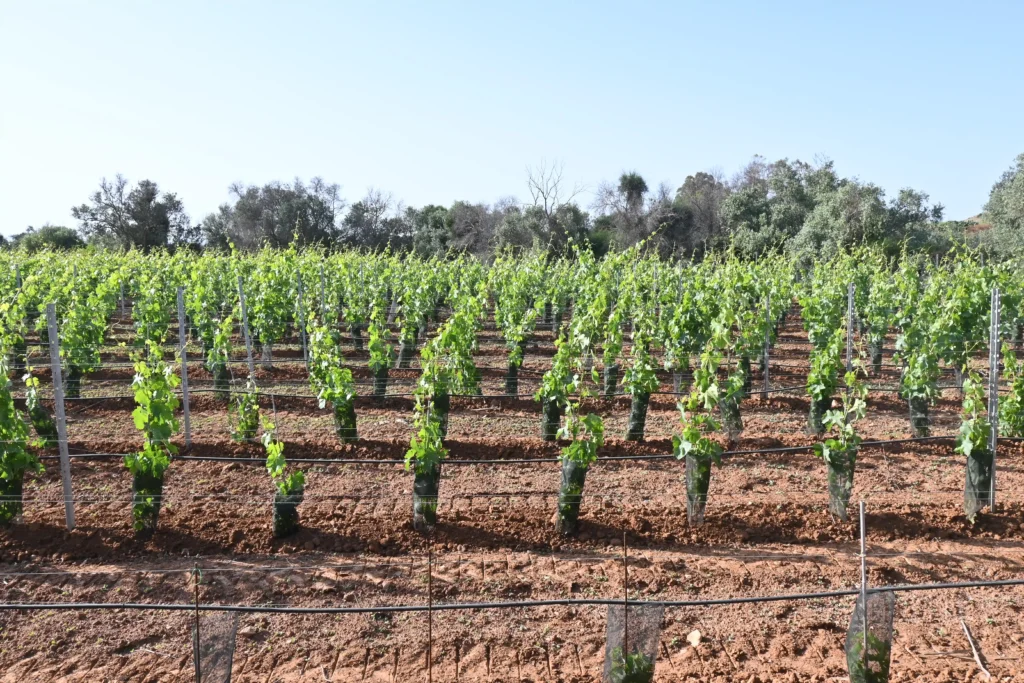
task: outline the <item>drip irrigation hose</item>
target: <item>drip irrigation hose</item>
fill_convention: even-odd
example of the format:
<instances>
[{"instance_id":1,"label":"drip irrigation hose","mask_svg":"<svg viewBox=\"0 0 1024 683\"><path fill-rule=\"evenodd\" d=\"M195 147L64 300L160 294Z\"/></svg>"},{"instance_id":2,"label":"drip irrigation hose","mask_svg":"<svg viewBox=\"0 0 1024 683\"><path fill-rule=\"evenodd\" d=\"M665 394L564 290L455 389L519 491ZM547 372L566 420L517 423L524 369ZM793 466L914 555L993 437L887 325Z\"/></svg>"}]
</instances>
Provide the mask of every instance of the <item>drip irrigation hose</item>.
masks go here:
<instances>
[{"instance_id":1,"label":"drip irrigation hose","mask_svg":"<svg viewBox=\"0 0 1024 683\"><path fill-rule=\"evenodd\" d=\"M93 610L190 611L299 614L339 614L384 613L525 608L555 606L589 606L622 605L622 599L582 599L457 603L425 605L402 605L335 607L309 607L242 605L165 603L0 603L0 610L15 610L34 611L49 610L70 611ZM861 588L854 588L827 592L786 594L697 600L630 601L630 605L640 607L704 607L837 598L861 595ZM908 584L869 588L866 593L907 592L977 588L1023 586L1024 579L974 581L950 583Z\"/></svg>"}]
</instances>

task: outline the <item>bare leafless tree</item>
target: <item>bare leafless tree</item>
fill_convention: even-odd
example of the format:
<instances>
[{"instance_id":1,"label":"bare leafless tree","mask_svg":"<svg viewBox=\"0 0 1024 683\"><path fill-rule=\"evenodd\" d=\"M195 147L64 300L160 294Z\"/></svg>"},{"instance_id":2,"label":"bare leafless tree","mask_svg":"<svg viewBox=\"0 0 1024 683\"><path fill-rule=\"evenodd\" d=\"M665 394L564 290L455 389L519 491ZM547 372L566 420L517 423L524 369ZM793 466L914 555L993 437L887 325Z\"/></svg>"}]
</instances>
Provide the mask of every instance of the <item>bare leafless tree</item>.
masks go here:
<instances>
[{"instance_id":1,"label":"bare leafless tree","mask_svg":"<svg viewBox=\"0 0 1024 683\"><path fill-rule=\"evenodd\" d=\"M618 183L614 184L603 182L598 187L592 207L596 214L609 217L616 229L612 240L621 247L628 246L648 236L650 231L647 224L652 208L656 205L658 197L649 195L649 189L643 178L635 171L621 173Z\"/></svg>"},{"instance_id":2,"label":"bare leafless tree","mask_svg":"<svg viewBox=\"0 0 1024 683\"><path fill-rule=\"evenodd\" d=\"M605 181L600 183L597 188L591 207L594 212L600 215L613 215L625 209L625 199L618 191L617 186Z\"/></svg>"},{"instance_id":3,"label":"bare leafless tree","mask_svg":"<svg viewBox=\"0 0 1024 683\"><path fill-rule=\"evenodd\" d=\"M338 215L343 211L347 203L345 199L341 196L341 186L333 183L329 183L319 176L315 176L309 182L309 188L310 192L318 197ZM296 177L295 184L296 187L301 187L301 180Z\"/></svg>"},{"instance_id":4,"label":"bare leafless tree","mask_svg":"<svg viewBox=\"0 0 1024 683\"><path fill-rule=\"evenodd\" d=\"M402 202L395 199L391 193L370 187L362 199L351 205L343 221L342 239L345 244L375 249L381 249L389 245L396 249L409 245L411 238L411 226L405 216L405 208Z\"/></svg>"},{"instance_id":5,"label":"bare leafless tree","mask_svg":"<svg viewBox=\"0 0 1024 683\"><path fill-rule=\"evenodd\" d=\"M513 208L521 206L518 200L515 196L509 195L499 198L493 205L492 210L496 213L503 215Z\"/></svg>"},{"instance_id":6,"label":"bare leafless tree","mask_svg":"<svg viewBox=\"0 0 1024 683\"><path fill-rule=\"evenodd\" d=\"M763 156L759 155L755 155L747 165L733 176L730 185L730 189L739 189L754 186L767 186L768 180L771 174L771 166Z\"/></svg>"},{"instance_id":7,"label":"bare leafless tree","mask_svg":"<svg viewBox=\"0 0 1024 683\"><path fill-rule=\"evenodd\" d=\"M383 222L396 206L393 194L376 188L370 187L361 202L365 209L365 216L366 226L372 231L378 231Z\"/></svg>"},{"instance_id":8,"label":"bare leafless tree","mask_svg":"<svg viewBox=\"0 0 1024 683\"><path fill-rule=\"evenodd\" d=\"M543 159L538 167L527 167L527 185L532 201L532 205L542 210L546 219L551 221L560 208L573 202L576 197L584 191L585 187L579 184L574 184L571 190L564 186L564 164L557 162L550 165Z\"/></svg>"}]
</instances>

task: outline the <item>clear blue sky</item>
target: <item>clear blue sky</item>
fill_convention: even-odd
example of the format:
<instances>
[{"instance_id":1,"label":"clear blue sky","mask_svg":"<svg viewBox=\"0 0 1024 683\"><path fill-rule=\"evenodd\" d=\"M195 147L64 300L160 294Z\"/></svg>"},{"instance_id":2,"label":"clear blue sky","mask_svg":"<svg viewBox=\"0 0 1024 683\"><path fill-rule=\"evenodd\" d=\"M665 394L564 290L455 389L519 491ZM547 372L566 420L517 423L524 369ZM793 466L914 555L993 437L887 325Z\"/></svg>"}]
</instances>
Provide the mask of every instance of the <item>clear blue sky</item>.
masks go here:
<instances>
[{"instance_id":1,"label":"clear blue sky","mask_svg":"<svg viewBox=\"0 0 1024 683\"><path fill-rule=\"evenodd\" d=\"M68 209L86 200L102 177L148 178L179 194L195 221L227 200L230 182L253 184L318 175L341 184L348 200L358 199L369 186L383 188L411 205L525 196L525 168L544 159L563 162L567 180L591 187L635 168L654 186L664 180L677 187L692 172L720 166L730 176L758 152L770 159L831 157L840 173L879 183L890 195L904 185L923 190L946 205L948 218L978 214L994 181L1024 148L1024 2L683 3L409 2L74 2L0 0L0 233L9 234L46 222L75 226Z\"/></svg>"}]
</instances>

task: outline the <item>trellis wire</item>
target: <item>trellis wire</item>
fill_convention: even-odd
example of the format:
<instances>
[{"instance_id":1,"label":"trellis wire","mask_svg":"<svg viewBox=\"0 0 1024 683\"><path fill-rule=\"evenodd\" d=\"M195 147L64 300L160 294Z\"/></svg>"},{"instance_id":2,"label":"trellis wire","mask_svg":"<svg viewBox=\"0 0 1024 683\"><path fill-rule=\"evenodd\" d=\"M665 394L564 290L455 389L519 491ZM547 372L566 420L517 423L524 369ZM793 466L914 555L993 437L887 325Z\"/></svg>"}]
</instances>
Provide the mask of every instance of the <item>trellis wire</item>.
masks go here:
<instances>
[{"instance_id":1,"label":"trellis wire","mask_svg":"<svg viewBox=\"0 0 1024 683\"><path fill-rule=\"evenodd\" d=\"M263 564L225 567L221 566L203 567L203 573L243 574L248 573L286 573L336 571L386 571L414 567L426 561L423 555L407 554L402 558L353 554L350 561L342 563ZM748 561L773 560L781 562L803 562L812 563L853 559L859 564L860 552L848 552L841 549L831 550L827 553L776 553L772 554L727 552L712 550L707 554L683 548L673 551L678 557L660 557L664 562L709 561L715 560L730 561L743 560ZM62 571L49 568L39 571L0 571L1 577L69 577L123 576L145 574L189 574L194 570L191 566L176 568L109 568ZM573 564L577 563L612 564L621 559L621 555L609 553L597 555L529 551L521 554L527 557L531 566L553 563ZM992 558L992 550L977 551L952 551L872 552L872 560L921 557L932 558L938 557L947 562L962 561L973 562L975 558ZM451 567L478 566L482 563L493 565L514 565L515 552L489 555L485 552L451 551L456 557L448 557L437 561L440 566Z\"/></svg>"},{"instance_id":2,"label":"trellis wire","mask_svg":"<svg viewBox=\"0 0 1024 683\"><path fill-rule=\"evenodd\" d=\"M443 463L453 465L498 465L555 463L562 460L557 457L546 458L446 459ZM388 465L405 464L405 459L308 458L289 458L289 462L308 464L359 464ZM887 446L908 443L922 443L954 440L957 435L936 435L924 437L912 437L901 439L862 441L861 447L878 447L884 450ZM812 451L815 445L807 445L741 450L728 450L721 453L721 457L762 454ZM171 460L215 462L264 463L266 458L248 458L232 456L192 456L175 454L171 456ZM596 461L633 461L678 460L676 454L640 454L636 455L601 456ZM84 453L68 455L72 459L96 459L125 457L123 453ZM59 456L41 455L40 459L52 459ZM1005 438L1003 440L1022 440L1024 436L1017 439Z\"/></svg>"},{"instance_id":3,"label":"trellis wire","mask_svg":"<svg viewBox=\"0 0 1024 683\"><path fill-rule=\"evenodd\" d=\"M724 606L777 602L816 600L860 596L860 587L833 591L692 600L631 600L630 605L661 606L667 608ZM426 604L337 607L329 606L310 607L224 604L201 604L198 609L202 611L226 611L250 613L317 614L340 614L425 612L429 608ZM25 603L0 603L0 610L38 611L43 610L120 610L187 611L196 610L195 604L181 603L62 603L29 602ZM432 604L430 610L441 611L527 608L553 606L623 605L622 598L566 598L543 600ZM1024 579L1008 579L924 584L900 584L868 589L867 594L889 592L907 592L1024 586Z\"/></svg>"}]
</instances>

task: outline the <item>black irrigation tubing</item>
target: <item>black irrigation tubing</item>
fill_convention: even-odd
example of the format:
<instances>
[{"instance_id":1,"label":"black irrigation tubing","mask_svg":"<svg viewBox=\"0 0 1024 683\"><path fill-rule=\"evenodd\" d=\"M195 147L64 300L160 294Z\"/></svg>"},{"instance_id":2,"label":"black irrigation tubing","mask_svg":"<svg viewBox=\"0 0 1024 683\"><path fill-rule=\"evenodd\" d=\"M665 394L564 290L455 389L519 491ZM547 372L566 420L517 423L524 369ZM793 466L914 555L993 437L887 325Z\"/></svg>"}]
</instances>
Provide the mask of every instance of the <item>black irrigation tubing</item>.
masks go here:
<instances>
[{"instance_id":1,"label":"black irrigation tubing","mask_svg":"<svg viewBox=\"0 0 1024 683\"><path fill-rule=\"evenodd\" d=\"M449 394L450 398L487 399L521 399L533 400L533 393L508 394ZM65 402L72 401L91 401L126 399L133 399L133 394L118 395L65 397ZM299 399L318 400L318 396L311 394L296 394L274 393L260 390L260 397L287 398ZM189 394L244 394L248 392L244 389L230 389L190 389ZM764 390L756 390L745 392L749 395L755 395L793 391L806 388L802 386L786 387ZM408 398L415 397L416 393L394 393L388 392L383 398ZM629 396L626 392L616 392L610 396L600 393L590 398L615 398ZM657 391L650 395L688 396L690 392L679 392ZM356 398L377 398L372 394L359 394ZM40 400L53 401L53 397L39 396ZM372 386L372 383L366 383L359 386ZM177 389L176 394L181 395L181 391Z\"/></svg>"},{"instance_id":2,"label":"black irrigation tubing","mask_svg":"<svg viewBox=\"0 0 1024 683\"><path fill-rule=\"evenodd\" d=\"M650 601L591 598L492 602L448 603L425 605L356 606L352 607L311 607L161 603L0 603L0 610L39 611L43 610L66 611L97 610L178 611L304 614L343 614L473 610L526 608L556 606L618 606L626 603L639 607L649 606L670 608L719 606L841 598L860 595L862 590L855 588L827 592L787 594L695 600L670 600ZM901 584L892 586L867 588L866 593L906 592L1023 586L1024 579L999 580L920 584Z\"/></svg>"},{"instance_id":3,"label":"black irrigation tubing","mask_svg":"<svg viewBox=\"0 0 1024 683\"><path fill-rule=\"evenodd\" d=\"M450 398L486 399L490 400L506 398L523 399L533 399L533 393L503 394L450 394ZM65 397L65 401L75 401L129 399L133 398L132 394L118 395ZM191 389L188 394L243 394L248 392L244 389L230 388L226 389ZM803 385L774 388L766 390L753 390L744 392L748 395L759 395L797 391L805 389ZM274 393L260 390L260 397L288 398L317 400L317 396L310 394L298 394ZM902 389L887 387L869 387L869 392L887 393L898 393ZM649 395L688 396L690 392L651 391ZM631 395L620 391L608 396L601 392L590 398L615 398ZM416 397L415 393L388 393L383 398L407 398ZM959 385L937 386L938 390L960 389ZM359 394L357 398L375 398L374 394ZM53 401L53 396L39 396L40 400ZM362 386L372 386L372 381L356 384ZM265 384L276 385L272 380L265 380ZM483 378L498 381L502 378ZM176 394L181 395L181 391L177 389Z\"/></svg>"},{"instance_id":4,"label":"black irrigation tubing","mask_svg":"<svg viewBox=\"0 0 1024 683\"><path fill-rule=\"evenodd\" d=\"M260 378L256 381L266 387L281 386L308 386L308 380L279 380L272 378ZM133 386L133 380L125 378L110 380L90 380L85 386ZM806 389L804 384L787 387L781 387L765 390L753 390L745 392L749 395L800 390ZM415 385L419 379L414 377L388 377L388 386L403 385ZM897 392L902 390L898 387L875 385L868 385L868 392ZM785 373L773 373L776 378L795 379L805 379L804 375ZM375 386L373 379L360 379L352 381L355 386L368 387ZM193 378L189 382L199 385L213 385L217 380ZM493 377L480 377L481 382L500 382L509 378L502 375ZM689 395L690 392L652 391L650 395ZM937 390L962 389L960 384L936 385ZM543 378L539 376L527 377L520 376L519 379L528 384ZM1000 390L1004 392L1010 391L1010 381L1000 382ZM239 378L229 380L228 384L243 385L248 381ZM241 392L245 393L245 389L230 388L226 390L217 389L218 392ZM630 394L620 389L614 392L613 396L625 396ZM488 395L487 397L513 397L517 395L503 394ZM461 396L481 398L481 394L466 394ZM189 393L198 393L210 390L198 388ZM53 396L39 396L44 400L53 400ZM65 397L65 400L75 400L82 397ZM518 396L532 396L532 393L521 394ZM753 377L753 383L758 383L758 377ZM412 394L391 394L387 395L414 395ZM837 389L845 389L841 384ZM180 395L182 391L175 390Z\"/></svg>"},{"instance_id":5,"label":"black irrigation tubing","mask_svg":"<svg viewBox=\"0 0 1024 683\"><path fill-rule=\"evenodd\" d=\"M509 465L555 463L562 460L558 457L545 458L491 459L445 459L442 464L453 465ZM305 464L388 465L405 464L405 459L305 458L289 458L289 462ZM910 443L935 442L956 439L956 434L888 440L862 441L860 447L882 447ZM720 453L721 457L775 453L804 452L813 450L816 444L811 445L727 451ZM182 461L254 463L266 463L266 458L249 458L226 456L199 456L173 455L170 459ZM597 458L597 462L626 461L650 461L679 459L673 454L643 454L637 455L602 456ZM69 454L70 459L100 459L125 457L120 453L96 453L92 454ZM1024 437L1000 437L999 441L1024 441ZM39 459L59 459L59 455L42 455Z\"/></svg>"}]
</instances>

